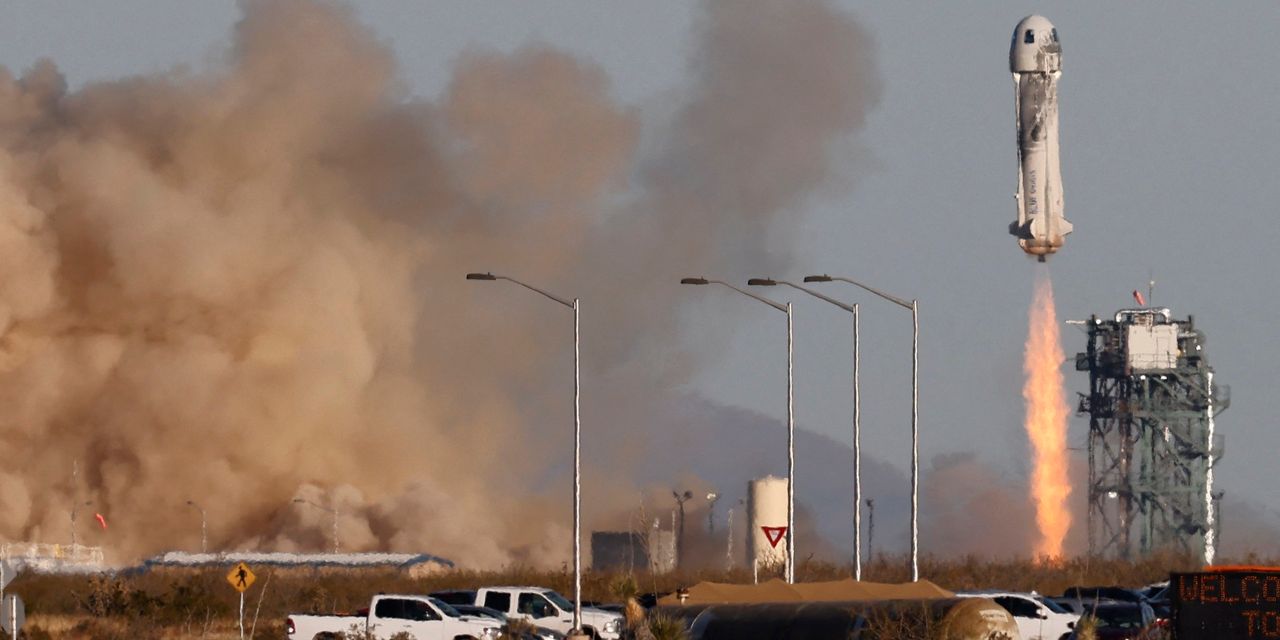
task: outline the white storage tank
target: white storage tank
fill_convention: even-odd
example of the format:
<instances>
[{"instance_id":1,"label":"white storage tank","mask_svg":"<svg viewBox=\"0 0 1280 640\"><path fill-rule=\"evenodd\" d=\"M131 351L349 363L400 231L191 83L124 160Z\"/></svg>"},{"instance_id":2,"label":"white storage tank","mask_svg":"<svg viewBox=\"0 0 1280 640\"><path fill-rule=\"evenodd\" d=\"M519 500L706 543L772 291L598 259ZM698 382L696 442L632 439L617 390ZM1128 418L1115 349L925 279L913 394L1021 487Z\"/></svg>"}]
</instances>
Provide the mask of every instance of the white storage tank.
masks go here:
<instances>
[{"instance_id":1,"label":"white storage tank","mask_svg":"<svg viewBox=\"0 0 1280 640\"><path fill-rule=\"evenodd\" d=\"M768 476L750 481L748 489L748 521L749 525L747 551L747 567L781 567L785 565L787 544L785 536L780 533L787 527L788 497L788 479L772 476ZM771 532L776 542L776 547L769 538Z\"/></svg>"}]
</instances>

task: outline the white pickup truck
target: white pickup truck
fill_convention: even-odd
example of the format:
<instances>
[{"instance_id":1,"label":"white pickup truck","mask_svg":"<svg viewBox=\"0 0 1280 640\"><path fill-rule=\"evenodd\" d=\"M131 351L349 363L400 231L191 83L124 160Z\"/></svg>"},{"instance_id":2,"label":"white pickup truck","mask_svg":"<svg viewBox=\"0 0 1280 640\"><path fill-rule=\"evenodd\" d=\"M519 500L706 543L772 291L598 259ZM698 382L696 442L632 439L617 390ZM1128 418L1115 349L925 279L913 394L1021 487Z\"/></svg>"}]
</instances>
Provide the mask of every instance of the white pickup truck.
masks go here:
<instances>
[{"instance_id":1,"label":"white pickup truck","mask_svg":"<svg viewBox=\"0 0 1280 640\"><path fill-rule=\"evenodd\" d=\"M537 587L488 587L477 590L474 604L503 612L510 618L523 618L539 626L549 628L567 634L573 626L573 604L554 590ZM582 631L593 638L601 640L615 640L619 638L623 624L623 615L589 607L582 607Z\"/></svg>"},{"instance_id":2,"label":"white pickup truck","mask_svg":"<svg viewBox=\"0 0 1280 640\"><path fill-rule=\"evenodd\" d=\"M430 597L411 595L379 595L374 597L366 616L290 614L285 622L289 640L333 640L350 637L367 638L371 640L389 640L395 637L417 640L496 640L500 634L500 623L492 619L461 615L449 605Z\"/></svg>"}]
</instances>

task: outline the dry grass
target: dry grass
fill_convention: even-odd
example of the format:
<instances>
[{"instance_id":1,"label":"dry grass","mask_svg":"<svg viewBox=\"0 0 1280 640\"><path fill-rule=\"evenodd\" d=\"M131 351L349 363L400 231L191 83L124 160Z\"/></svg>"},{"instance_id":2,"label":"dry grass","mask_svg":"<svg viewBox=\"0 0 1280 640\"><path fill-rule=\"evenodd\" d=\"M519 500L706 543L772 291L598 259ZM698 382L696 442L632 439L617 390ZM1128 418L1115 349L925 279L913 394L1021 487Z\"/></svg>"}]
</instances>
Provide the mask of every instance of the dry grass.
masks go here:
<instances>
[{"instance_id":1,"label":"dry grass","mask_svg":"<svg viewBox=\"0 0 1280 640\"><path fill-rule=\"evenodd\" d=\"M136 575L109 577L23 575L13 582L9 592L21 594L27 604L29 637L156 638L234 637L238 596L224 580L225 568L198 570L158 570ZM395 571L357 571L330 569L262 569L246 600L246 633L253 624L253 615L262 597L254 634L260 637L284 637L283 622L288 613L353 612L365 606L375 593L416 593L499 584L548 586L568 595L573 579L567 568L549 571L518 567L499 572L454 571L416 579ZM1141 585L1165 579L1171 571L1195 570L1200 567L1193 557L1159 556L1136 562L1078 559L1055 562L970 558L921 560L922 576L952 590L996 588L1057 594L1070 585ZM705 580L724 582L750 582L749 571L704 571L660 575L586 572L583 582L583 599L618 602L638 593L664 593ZM903 557L881 557L863 569L866 581L901 582L909 579L908 564ZM806 561L796 568L798 581L843 579L849 575L848 566ZM1241 564L1268 564L1266 559L1244 558Z\"/></svg>"}]
</instances>

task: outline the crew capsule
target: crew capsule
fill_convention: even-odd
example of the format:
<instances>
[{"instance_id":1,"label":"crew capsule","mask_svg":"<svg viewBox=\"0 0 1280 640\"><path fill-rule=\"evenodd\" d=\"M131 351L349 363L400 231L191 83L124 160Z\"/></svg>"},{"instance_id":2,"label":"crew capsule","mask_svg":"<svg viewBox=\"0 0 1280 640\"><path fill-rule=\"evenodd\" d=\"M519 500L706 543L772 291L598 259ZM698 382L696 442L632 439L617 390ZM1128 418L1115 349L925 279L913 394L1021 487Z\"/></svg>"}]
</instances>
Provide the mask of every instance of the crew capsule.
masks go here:
<instances>
[{"instance_id":1,"label":"crew capsule","mask_svg":"<svg viewBox=\"0 0 1280 640\"><path fill-rule=\"evenodd\" d=\"M1045 17L1034 15L1023 19L1014 29L1010 51L1010 68L1015 89L1015 104L1018 162L1018 181L1016 194L1017 218L1009 227L1010 233L1018 238L1019 245L1027 253L1044 260L1063 246L1065 236L1074 229L1063 214L1063 195L1059 156L1057 87L1061 72L1061 49L1056 28Z\"/></svg>"}]
</instances>

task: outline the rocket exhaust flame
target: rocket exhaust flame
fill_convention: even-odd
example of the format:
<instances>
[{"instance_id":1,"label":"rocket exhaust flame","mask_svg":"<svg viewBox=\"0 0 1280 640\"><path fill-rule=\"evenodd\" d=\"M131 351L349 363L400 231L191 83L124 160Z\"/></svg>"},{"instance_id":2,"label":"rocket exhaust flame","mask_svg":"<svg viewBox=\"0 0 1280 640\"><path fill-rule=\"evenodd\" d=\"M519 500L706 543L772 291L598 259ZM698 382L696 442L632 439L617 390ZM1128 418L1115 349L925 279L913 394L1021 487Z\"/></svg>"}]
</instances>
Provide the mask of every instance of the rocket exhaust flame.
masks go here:
<instances>
[{"instance_id":1,"label":"rocket exhaust flame","mask_svg":"<svg viewBox=\"0 0 1280 640\"><path fill-rule=\"evenodd\" d=\"M1029 312L1029 331L1024 353L1024 370L1027 376L1023 391L1026 407L1025 426L1033 449L1034 465L1031 481L1031 491L1035 506L1039 538L1035 547L1036 556L1043 559L1053 559L1062 557L1064 540L1071 524L1071 515L1066 501L1070 493L1066 439L1068 407L1065 396L1064 379L1060 368L1064 358L1056 315L1052 285L1047 269L1037 275L1034 297Z\"/></svg>"}]
</instances>

